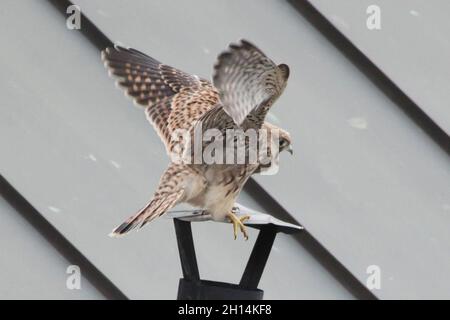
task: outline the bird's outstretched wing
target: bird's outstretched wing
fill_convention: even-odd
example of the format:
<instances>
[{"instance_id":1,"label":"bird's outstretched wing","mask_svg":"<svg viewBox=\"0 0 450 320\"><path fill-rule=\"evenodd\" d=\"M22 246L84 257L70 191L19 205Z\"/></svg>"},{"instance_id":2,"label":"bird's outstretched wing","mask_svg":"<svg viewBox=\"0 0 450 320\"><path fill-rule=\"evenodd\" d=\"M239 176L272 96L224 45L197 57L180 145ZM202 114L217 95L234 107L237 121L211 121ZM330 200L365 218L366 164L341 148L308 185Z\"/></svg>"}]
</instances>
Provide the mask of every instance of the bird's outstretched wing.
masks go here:
<instances>
[{"instance_id":1,"label":"bird's outstretched wing","mask_svg":"<svg viewBox=\"0 0 450 320\"><path fill-rule=\"evenodd\" d=\"M118 78L117 84L125 90L126 94L133 98L136 104L144 107L148 119L152 124L165 145L168 153L171 153L174 145L170 135L177 129L189 129L196 120L205 112L217 104L218 94L210 82L167 65L161 63L157 60L135 49L117 46L107 48L102 51L102 59L109 70L110 74Z\"/></svg>"},{"instance_id":2,"label":"bird's outstretched wing","mask_svg":"<svg viewBox=\"0 0 450 320\"><path fill-rule=\"evenodd\" d=\"M146 107L159 102L163 99L170 97L178 93L184 89L194 90L201 86L203 80L196 76L188 74L182 71L167 65L161 63L157 60L135 49L116 46L107 48L102 51L102 59L112 75L118 77L118 84L126 90L127 94L131 96L137 104L141 105Z\"/></svg>"},{"instance_id":3,"label":"bird's outstretched wing","mask_svg":"<svg viewBox=\"0 0 450 320\"><path fill-rule=\"evenodd\" d=\"M214 68L213 81L214 86L217 88L224 111L230 116L237 125L241 126L245 119L251 114L250 119L258 124L253 127L260 127L264 120L266 113L275 100L280 96L286 86L287 80L289 76L289 69L287 65L283 64L277 65L270 59L257 47L245 40L241 40L239 44L231 44L228 50L219 55L217 62Z\"/></svg>"},{"instance_id":4,"label":"bird's outstretched wing","mask_svg":"<svg viewBox=\"0 0 450 320\"><path fill-rule=\"evenodd\" d=\"M184 200L187 195L191 196L202 192L206 185L204 178L200 175L191 167L178 164L171 164L166 170L162 176L158 187L151 201L140 210L137 214L133 215L112 231L110 236L115 237L121 236L138 227L143 227L145 224L162 215L174 206Z\"/></svg>"}]
</instances>

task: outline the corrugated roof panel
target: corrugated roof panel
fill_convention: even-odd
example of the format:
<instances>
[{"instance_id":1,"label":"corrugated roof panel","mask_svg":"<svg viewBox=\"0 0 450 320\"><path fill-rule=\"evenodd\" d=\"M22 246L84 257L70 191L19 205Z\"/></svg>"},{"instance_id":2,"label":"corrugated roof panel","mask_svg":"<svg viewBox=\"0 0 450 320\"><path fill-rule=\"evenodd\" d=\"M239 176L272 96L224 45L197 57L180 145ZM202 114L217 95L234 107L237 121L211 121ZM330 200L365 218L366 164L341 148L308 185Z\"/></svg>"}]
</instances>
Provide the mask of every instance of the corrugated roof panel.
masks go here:
<instances>
[{"instance_id":1,"label":"corrugated roof panel","mask_svg":"<svg viewBox=\"0 0 450 320\"><path fill-rule=\"evenodd\" d=\"M162 219L154 222L143 231L120 240L107 237L111 229L136 210L149 198L167 161L162 144L140 110L133 107L114 86L100 60L100 54L79 32L66 29L63 17L48 3L9 1L8 13L0 12L0 17L16 30L14 34L3 31L4 41L8 43L8 50L0 52L0 60L4 71L0 77L0 84L4 89L0 111L0 144L5 152L0 159L2 174L10 183L98 268L130 298L175 298L178 279L181 275L172 222ZM279 237L261 283L267 298L352 298L349 292L294 240L288 237ZM236 282L240 278L257 233L250 232L251 241L232 241L232 226L219 224L201 224L194 226L201 272L203 278ZM242 203L255 205L247 194L242 194ZM32 23L24 24L15 18L20 15ZM254 208L263 211L261 207Z\"/></svg>"},{"instance_id":2,"label":"corrugated roof panel","mask_svg":"<svg viewBox=\"0 0 450 320\"><path fill-rule=\"evenodd\" d=\"M414 0L399 0L395 1L383 0L374 1L368 0L351 0L343 1L311 0L310 2L337 28L408 95L443 130L450 136L450 117L449 108L450 92L448 83L450 79L450 62L448 56L450 49L448 12L450 11L450 2L443 0L426 1ZM374 5L379 9L379 22L380 29L369 29L366 24L367 20L372 21L375 13L369 6Z\"/></svg>"},{"instance_id":3,"label":"corrugated roof panel","mask_svg":"<svg viewBox=\"0 0 450 320\"><path fill-rule=\"evenodd\" d=\"M0 277L1 288L0 293L0 299L104 299L103 295L84 278L83 269L79 269L81 277L79 282L75 277L74 269L68 269L75 265L62 256L13 208L0 195L0 219L2 223L2 231L0 235L1 248L0 261L1 268ZM70 286L66 286L68 279ZM80 283L80 289L76 289Z\"/></svg>"},{"instance_id":4,"label":"corrugated roof panel","mask_svg":"<svg viewBox=\"0 0 450 320\"><path fill-rule=\"evenodd\" d=\"M292 132L296 151L295 157L283 156L279 175L258 178L258 182L268 191L365 284L367 277L366 270L369 265L378 265L383 273L382 288L375 293L382 298L399 298L448 297L450 284L445 275L450 266L449 248L450 238L447 228L450 222L449 207L450 176L448 155L438 146L409 118L381 92L286 2L262 1L247 2L237 1L220 2L198 1L194 7L190 2L159 2L135 1L132 6L119 1L79 1L85 13L112 39L137 48L167 63L202 76L209 76L216 54L224 49L226 43L244 37L254 42L278 62L288 63L292 70L287 90L273 109L274 119ZM140 16L135 12L146 12Z\"/></svg>"}]
</instances>

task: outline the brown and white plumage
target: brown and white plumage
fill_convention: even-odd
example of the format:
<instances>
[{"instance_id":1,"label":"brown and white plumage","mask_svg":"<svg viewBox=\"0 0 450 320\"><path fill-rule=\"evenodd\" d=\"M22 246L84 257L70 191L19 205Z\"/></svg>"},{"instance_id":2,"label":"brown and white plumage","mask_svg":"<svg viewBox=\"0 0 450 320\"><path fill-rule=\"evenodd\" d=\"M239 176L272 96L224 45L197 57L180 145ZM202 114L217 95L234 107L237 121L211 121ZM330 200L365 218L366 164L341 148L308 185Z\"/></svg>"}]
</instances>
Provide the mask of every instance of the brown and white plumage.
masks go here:
<instances>
[{"instance_id":1,"label":"brown and white plumage","mask_svg":"<svg viewBox=\"0 0 450 320\"><path fill-rule=\"evenodd\" d=\"M178 203L188 199L197 197L206 187L206 181L198 171L194 168L180 164L170 164L163 174L159 181L159 185L151 201L147 204L137 213L128 219L113 231L113 235L125 234L138 226L142 226L165 213L169 209Z\"/></svg>"},{"instance_id":2,"label":"brown and white plumage","mask_svg":"<svg viewBox=\"0 0 450 320\"><path fill-rule=\"evenodd\" d=\"M199 123L203 126L202 130L214 128L224 131L228 129L272 129L277 127L264 122L267 111L285 88L290 69L285 65L276 65L257 48L243 39L239 44L232 44L227 51L219 55L214 71L213 83L161 63L153 58L134 49L129 49L118 46L105 49L102 53L102 58L111 74L118 78L117 82L136 103L144 107L146 115L163 141L170 156L174 150L176 144L171 135L178 129L193 130ZM216 220L224 220L233 208L235 200L245 183L252 174L263 170L263 165L259 163L231 164L193 164L171 163L161 178L159 186L152 199L140 212L130 218L113 231L113 235L121 235L158 217L177 204L183 202L203 208ZM290 138L288 133L280 129L280 135L284 144L280 151L290 146Z\"/></svg>"},{"instance_id":3,"label":"brown and white plumage","mask_svg":"<svg viewBox=\"0 0 450 320\"><path fill-rule=\"evenodd\" d=\"M246 118L251 122L256 122L251 127L261 127L268 110L273 103L281 94L286 86L286 82L289 76L289 69L287 65L283 64L277 65L260 50L256 47L247 41L241 40L240 44L231 44L228 50L220 54L214 67L213 82L218 91L223 109L233 120L237 125L242 126ZM251 114L250 118L247 117Z\"/></svg>"},{"instance_id":4,"label":"brown and white plumage","mask_svg":"<svg viewBox=\"0 0 450 320\"><path fill-rule=\"evenodd\" d=\"M168 152L172 151L174 144L171 138L172 133L177 129L190 129L194 122L218 102L218 93L209 81L200 78L194 75L190 75L173 67L163 64L151 57L134 49L117 46L113 48L106 48L102 53L102 58L110 73L118 78L116 83L125 89L126 94L131 97L136 104L144 107L147 118L152 124L165 145Z\"/></svg>"}]
</instances>

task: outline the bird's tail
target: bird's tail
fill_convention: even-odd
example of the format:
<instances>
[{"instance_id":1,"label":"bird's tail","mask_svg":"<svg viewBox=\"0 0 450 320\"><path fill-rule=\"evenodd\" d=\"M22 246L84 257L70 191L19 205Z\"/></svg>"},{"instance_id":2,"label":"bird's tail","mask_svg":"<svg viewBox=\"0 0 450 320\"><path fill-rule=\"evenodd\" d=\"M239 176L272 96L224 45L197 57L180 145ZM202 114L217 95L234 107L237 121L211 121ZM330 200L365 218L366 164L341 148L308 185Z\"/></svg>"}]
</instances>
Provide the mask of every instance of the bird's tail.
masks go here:
<instances>
[{"instance_id":1,"label":"bird's tail","mask_svg":"<svg viewBox=\"0 0 450 320\"><path fill-rule=\"evenodd\" d=\"M143 208L136 214L132 216L125 221L111 232L109 236L112 237L119 237L124 235L137 227L141 228L146 224L156 218L162 215L176 204L178 200L182 195L182 191L178 192L156 196Z\"/></svg>"}]
</instances>

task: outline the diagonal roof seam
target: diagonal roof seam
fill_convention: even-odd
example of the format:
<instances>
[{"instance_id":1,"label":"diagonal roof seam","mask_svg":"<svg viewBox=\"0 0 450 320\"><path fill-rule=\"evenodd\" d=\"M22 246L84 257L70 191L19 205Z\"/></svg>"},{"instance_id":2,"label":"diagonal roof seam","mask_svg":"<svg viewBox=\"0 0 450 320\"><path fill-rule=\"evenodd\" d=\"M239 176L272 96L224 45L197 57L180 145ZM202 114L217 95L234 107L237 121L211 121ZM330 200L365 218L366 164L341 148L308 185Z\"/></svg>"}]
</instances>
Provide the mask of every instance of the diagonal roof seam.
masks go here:
<instances>
[{"instance_id":1,"label":"diagonal roof seam","mask_svg":"<svg viewBox=\"0 0 450 320\"><path fill-rule=\"evenodd\" d=\"M334 257L332 253L325 248L315 237L305 230L305 231L294 236L297 242L303 247L335 278L352 294L359 299L378 299L375 294L371 291L362 283L338 260ZM270 213L279 218L292 222L302 224L287 211L261 186L254 179L250 178L244 189L253 197L259 201L262 196L265 200L262 204L264 208L271 208ZM85 14L81 13L83 26L79 31L100 51L109 46L115 45ZM47 0L52 4L64 15L66 15L66 8L74 3L67 0Z\"/></svg>"},{"instance_id":2,"label":"diagonal roof seam","mask_svg":"<svg viewBox=\"0 0 450 320\"><path fill-rule=\"evenodd\" d=\"M297 11L340 52L382 92L396 105L403 111L405 115L424 131L443 151L450 155L450 136L424 112L413 100L360 50L343 34L320 12L307 0L288 0Z\"/></svg>"},{"instance_id":3,"label":"diagonal roof seam","mask_svg":"<svg viewBox=\"0 0 450 320\"><path fill-rule=\"evenodd\" d=\"M69 261L79 266L87 280L102 294L108 299L121 300L128 300L127 296L118 288L88 259L66 238L37 210L9 183L6 178L0 175L0 195L42 235L47 241L53 247L64 257Z\"/></svg>"}]
</instances>

